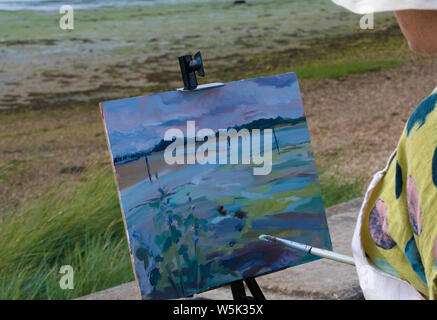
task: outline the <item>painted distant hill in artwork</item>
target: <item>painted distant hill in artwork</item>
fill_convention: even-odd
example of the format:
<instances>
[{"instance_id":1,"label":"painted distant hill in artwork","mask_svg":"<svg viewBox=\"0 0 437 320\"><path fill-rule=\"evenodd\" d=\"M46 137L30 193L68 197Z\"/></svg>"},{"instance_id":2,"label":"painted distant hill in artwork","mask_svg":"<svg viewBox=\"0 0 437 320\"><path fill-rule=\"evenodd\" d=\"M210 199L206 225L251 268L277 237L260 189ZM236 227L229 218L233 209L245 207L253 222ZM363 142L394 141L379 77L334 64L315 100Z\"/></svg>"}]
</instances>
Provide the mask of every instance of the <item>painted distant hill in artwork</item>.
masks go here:
<instances>
[{"instance_id":1,"label":"painted distant hill in artwork","mask_svg":"<svg viewBox=\"0 0 437 320\"><path fill-rule=\"evenodd\" d=\"M306 122L306 118L307 117L303 116L298 118L292 119L279 117L267 119L261 119L255 120L249 123L238 126L229 127L228 130L232 128L238 131L242 129L246 129L250 130L257 129L261 130L268 129L272 129L278 126L285 125L290 126L294 126ZM151 149L128 154L122 156L114 157L114 164L118 164L125 163L138 160L153 153L164 151L173 141L168 141L162 140ZM220 134L216 131L216 138ZM186 136L185 138L185 144L187 141Z\"/></svg>"}]
</instances>

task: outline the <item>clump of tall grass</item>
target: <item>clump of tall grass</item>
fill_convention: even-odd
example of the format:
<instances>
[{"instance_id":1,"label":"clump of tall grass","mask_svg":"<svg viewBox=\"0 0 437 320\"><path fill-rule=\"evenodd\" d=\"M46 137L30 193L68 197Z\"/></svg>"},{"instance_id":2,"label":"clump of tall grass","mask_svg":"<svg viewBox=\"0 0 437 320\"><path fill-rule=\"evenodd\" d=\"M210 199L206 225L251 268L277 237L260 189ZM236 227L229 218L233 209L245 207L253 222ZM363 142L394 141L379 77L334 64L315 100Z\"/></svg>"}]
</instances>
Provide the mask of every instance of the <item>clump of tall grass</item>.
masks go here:
<instances>
[{"instance_id":1,"label":"clump of tall grass","mask_svg":"<svg viewBox=\"0 0 437 320\"><path fill-rule=\"evenodd\" d=\"M109 167L94 165L86 170L76 181L62 184L48 189L42 197L28 201L17 208L7 211L0 223L0 299L70 299L133 280L133 276L127 243L112 173ZM72 265L74 272L74 290L61 290L59 283L62 276L59 272L62 265Z\"/></svg>"},{"instance_id":2,"label":"clump of tall grass","mask_svg":"<svg viewBox=\"0 0 437 320\"><path fill-rule=\"evenodd\" d=\"M347 181L341 177L320 175L320 182L321 190L325 208L328 208L337 204L342 203L355 198L363 197L364 195L363 186L364 188L364 179L361 177L356 177L351 181Z\"/></svg>"}]
</instances>

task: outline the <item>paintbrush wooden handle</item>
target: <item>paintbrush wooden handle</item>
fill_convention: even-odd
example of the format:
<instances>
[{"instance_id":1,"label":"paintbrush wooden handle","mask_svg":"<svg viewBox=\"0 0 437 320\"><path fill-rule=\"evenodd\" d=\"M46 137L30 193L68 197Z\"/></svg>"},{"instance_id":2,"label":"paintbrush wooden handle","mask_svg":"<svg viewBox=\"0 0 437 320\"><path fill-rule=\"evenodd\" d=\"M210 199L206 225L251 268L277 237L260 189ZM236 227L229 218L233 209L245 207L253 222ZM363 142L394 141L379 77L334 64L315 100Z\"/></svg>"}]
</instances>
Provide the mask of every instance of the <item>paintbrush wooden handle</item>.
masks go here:
<instances>
[{"instance_id":1,"label":"paintbrush wooden handle","mask_svg":"<svg viewBox=\"0 0 437 320\"><path fill-rule=\"evenodd\" d=\"M311 247L309 253L314 255L332 260L343 263L351 265L355 265L354 260L352 257L342 254L327 250L314 247Z\"/></svg>"}]
</instances>

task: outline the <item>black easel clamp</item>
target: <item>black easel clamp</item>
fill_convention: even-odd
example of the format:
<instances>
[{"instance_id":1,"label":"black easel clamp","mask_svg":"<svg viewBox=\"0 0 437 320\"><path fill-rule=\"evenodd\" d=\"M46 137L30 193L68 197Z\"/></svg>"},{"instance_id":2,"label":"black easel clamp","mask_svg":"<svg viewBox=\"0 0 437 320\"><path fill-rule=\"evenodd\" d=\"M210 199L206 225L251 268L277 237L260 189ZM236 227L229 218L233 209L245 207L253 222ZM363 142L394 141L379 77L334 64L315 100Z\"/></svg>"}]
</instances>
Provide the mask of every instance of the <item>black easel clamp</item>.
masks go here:
<instances>
[{"instance_id":1,"label":"black easel clamp","mask_svg":"<svg viewBox=\"0 0 437 320\"><path fill-rule=\"evenodd\" d=\"M184 88L176 89L179 91L191 91L200 90L224 86L224 83L213 83L199 86L197 81L196 72L199 76L204 77L205 75L202 57L200 51L194 55L194 58L190 55L179 56L179 61L182 77L184 84Z\"/></svg>"},{"instance_id":2,"label":"black easel clamp","mask_svg":"<svg viewBox=\"0 0 437 320\"><path fill-rule=\"evenodd\" d=\"M203 63L200 51L195 54L194 61L191 55L185 55L179 57L179 62L183 80L184 84L184 90L192 90L196 88L198 84L196 76L196 71L200 77L205 77L204 67L203 69Z\"/></svg>"}]
</instances>

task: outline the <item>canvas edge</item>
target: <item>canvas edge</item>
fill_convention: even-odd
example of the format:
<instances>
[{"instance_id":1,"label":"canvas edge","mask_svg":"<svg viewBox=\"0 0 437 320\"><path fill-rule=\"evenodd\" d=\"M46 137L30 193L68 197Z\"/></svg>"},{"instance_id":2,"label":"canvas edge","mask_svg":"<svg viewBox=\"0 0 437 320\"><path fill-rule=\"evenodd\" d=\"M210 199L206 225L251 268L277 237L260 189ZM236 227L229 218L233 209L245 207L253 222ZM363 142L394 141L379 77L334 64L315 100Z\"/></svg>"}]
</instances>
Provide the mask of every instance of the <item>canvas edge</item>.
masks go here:
<instances>
[{"instance_id":1,"label":"canvas edge","mask_svg":"<svg viewBox=\"0 0 437 320\"><path fill-rule=\"evenodd\" d=\"M124 226L125 231L125 235L127 239L128 248L131 261L131 265L133 270L137 292L139 299L143 300L140 287L135 268L135 263L129 237L128 229L127 224L125 218L125 214L123 209L121 205L121 197L120 192L118 186L116 186L117 190L118 201ZM103 102L99 102L99 106L101 115L101 119L103 123L105 133L107 148L108 148L110 161L114 180L117 184L116 177L116 172L111 152L109 138L106 125L105 120L103 109Z\"/></svg>"},{"instance_id":2,"label":"canvas edge","mask_svg":"<svg viewBox=\"0 0 437 320\"><path fill-rule=\"evenodd\" d=\"M324 212L323 212L325 220L329 238L329 243L328 247L323 249L332 251L333 250L333 246L331 234L329 226L329 223L327 215L327 208L325 204L325 202L323 198L322 193L320 181L320 174L318 169L318 165L314 155L313 154L313 158L316 174L317 172L317 180L318 188L320 192L320 195L324 209ZM308 132L310 139L310 144L313 151L314 151L313 145L312 144L312 140L310 132L310 127L307 115L305 110L300 83L299 79L296 72L288 72L291 73L295 73L296 77L296 81L302 106L302 108L304 112L304 116L306 120L306 124Z\"/></svg>"}]
</instances>

